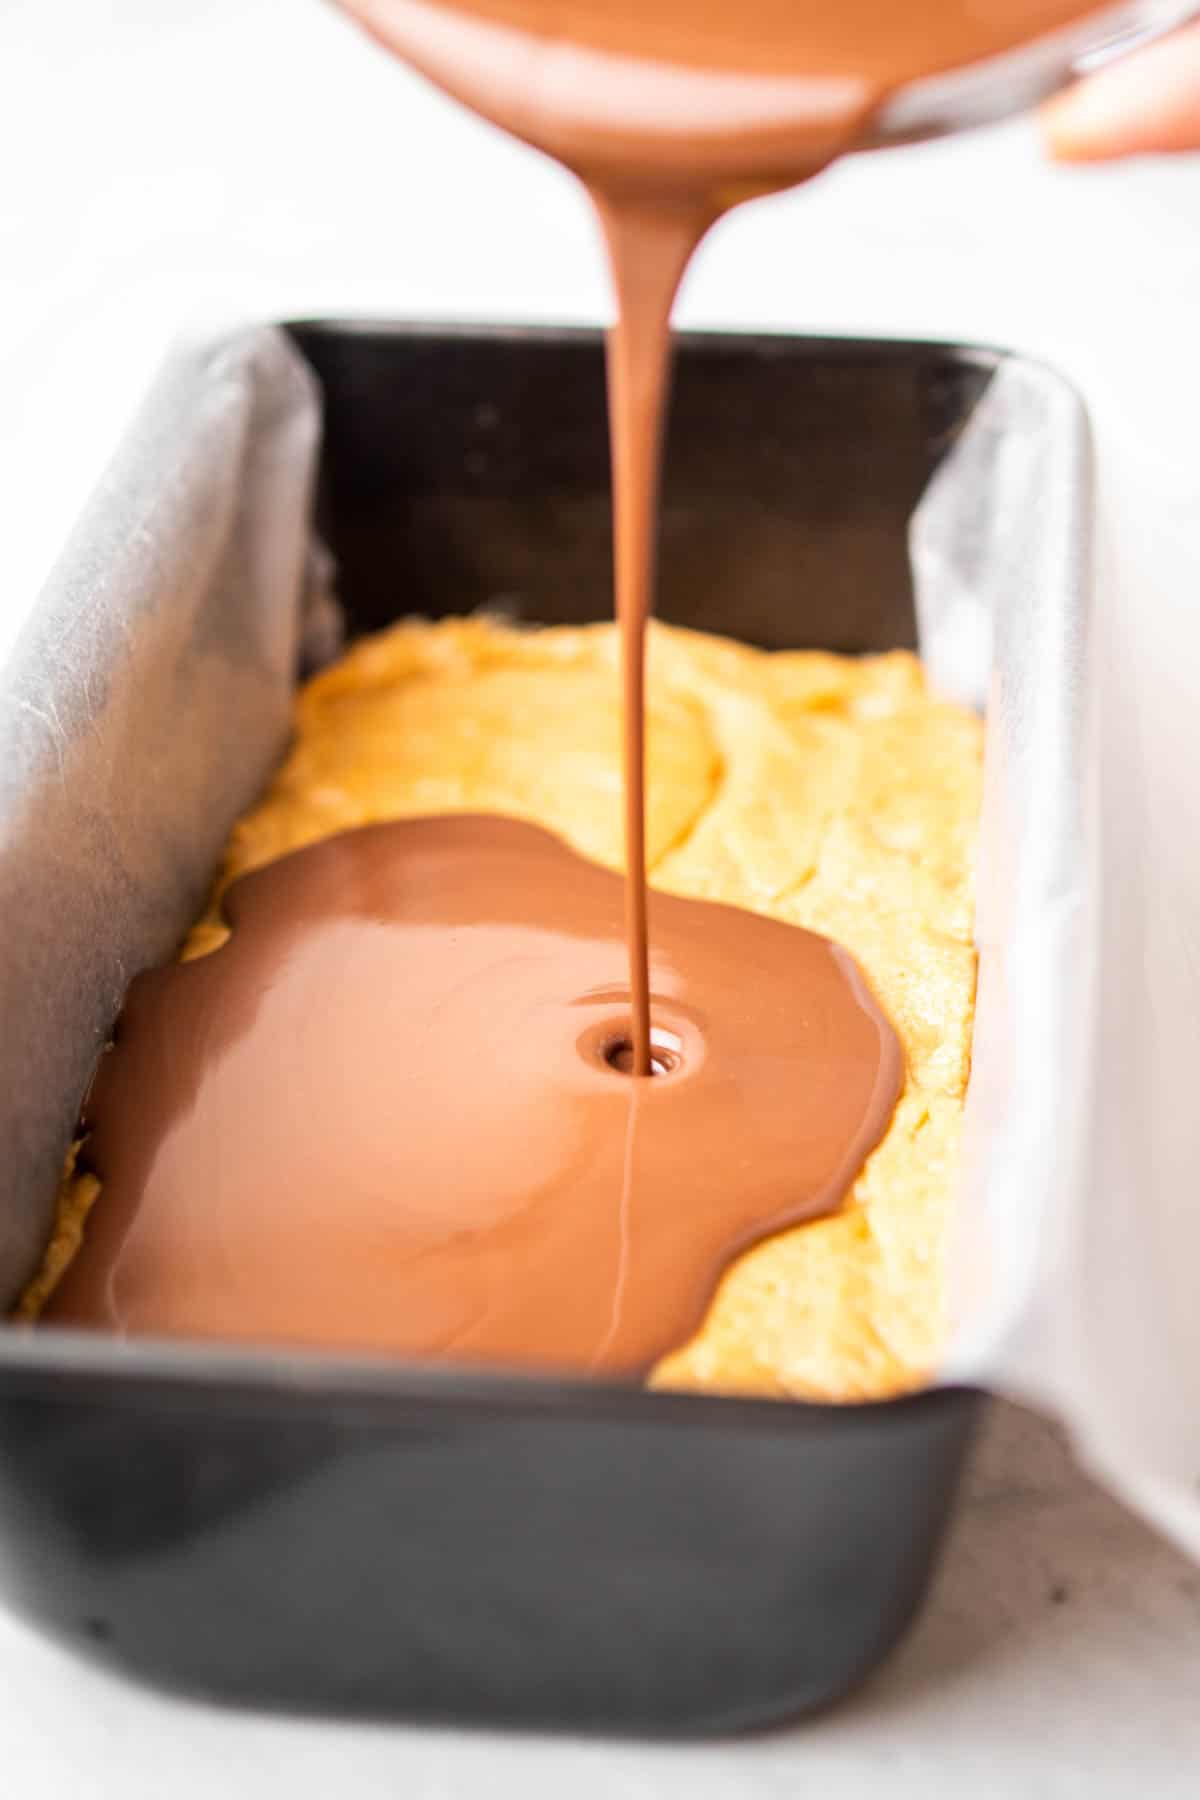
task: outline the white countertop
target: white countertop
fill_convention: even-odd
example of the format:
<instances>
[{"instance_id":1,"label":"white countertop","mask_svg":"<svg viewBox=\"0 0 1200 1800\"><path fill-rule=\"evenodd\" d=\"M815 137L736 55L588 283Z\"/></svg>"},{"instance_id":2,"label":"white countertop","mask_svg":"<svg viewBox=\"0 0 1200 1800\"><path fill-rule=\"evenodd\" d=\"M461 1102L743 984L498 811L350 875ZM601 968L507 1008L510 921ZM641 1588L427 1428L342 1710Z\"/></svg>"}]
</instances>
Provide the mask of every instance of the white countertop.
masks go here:
<instances>
[{"instance_id":1,"label":"white countertop","mask_svg":"<svg viewBox=\"0 0 1200 1800\"><path fill-rule=\"evenodd\" d=\"M8 0L0 13L0 456L6 574L0 588L0 657L16 636L65 532L170 338L234 318L327 310L483 318L597 320L608 308L596 236L571 181L459 113L374 53L314 0L108 0ZM947 1563L923 1622L889 1669L855 1700L815 1723L752 1742L679 1750L226 1716L149 1696L76 1663L0 1616L0 1739L9 1789L55 1800L237 1794L463 1796L480 1792L725 1796L889 1794L1060 1795L1194 1794L1200 1757L1200 1574L1078 1474L1048 1429L1008 1407L996 1411ZM1145 978L1200 1013L1200 961L1185 921L1200 917L1200 791L1192 749L1200 690L1200 468L1190 418L1200 401L1200 159L1100 173L1048 170L1025 126L861 162L725 223L698 260L680 308L686 322L980 338L1040 353L1077 379L1093 413L1099 459L1104 634L1129 708L1130 746L1143 776L1147 900L1160 922Z\"/></svg>"}]
</instances>

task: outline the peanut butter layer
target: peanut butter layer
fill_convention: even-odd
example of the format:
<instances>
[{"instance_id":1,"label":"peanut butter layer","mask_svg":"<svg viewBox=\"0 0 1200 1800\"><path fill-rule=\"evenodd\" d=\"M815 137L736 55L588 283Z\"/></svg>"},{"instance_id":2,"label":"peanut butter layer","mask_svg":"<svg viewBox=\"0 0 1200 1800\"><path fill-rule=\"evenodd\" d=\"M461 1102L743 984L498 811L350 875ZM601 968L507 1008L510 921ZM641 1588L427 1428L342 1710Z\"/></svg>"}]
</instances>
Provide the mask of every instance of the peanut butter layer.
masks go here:
<instances>
[{"instance_id":1,"label":"peanut butter layer","mask_svg":"<svg viewBox=\"0 0 1200 1800\"><path fill-rule=\"evenodd\" d=\"M655 1368L655 1384L848 1399L893 1393L921 1382L935 1360L941 1335L944 1236L969 1052L973 994L971 855L979 798L981 735L978 720L928 697L918 662L904 653L855 661L812 653L760 653L726 641L657 626L651 633L648 715L647 857L653 886L681 895L733 904L825 933L852 950L894 1023L905 1049L905 1086L890 1128L837 1214L772 1237L729 1268L700 1332ZM622 833L617 645L613 627L525 630L480 620L404 624L362 643L300 693L294 747L262 802L234 829L207 914L190 935L183 956L200 956L225 939L219 899L232 880L292 850L361 824L455 812L497 812L547 826L588 857L620 869ZM53 1253L22 1307L36 1313L69 1257L97 1182L68 1172Z\"/></svg>"}]
</instances>

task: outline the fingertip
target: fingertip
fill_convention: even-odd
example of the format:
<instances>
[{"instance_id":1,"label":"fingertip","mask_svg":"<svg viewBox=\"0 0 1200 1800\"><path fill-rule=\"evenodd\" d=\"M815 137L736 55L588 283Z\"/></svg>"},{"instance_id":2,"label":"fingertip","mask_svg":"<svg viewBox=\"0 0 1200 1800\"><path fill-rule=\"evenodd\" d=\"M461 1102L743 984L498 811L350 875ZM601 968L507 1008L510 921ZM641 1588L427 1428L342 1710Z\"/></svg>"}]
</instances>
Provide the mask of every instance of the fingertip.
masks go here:
<instances>
[{"instance_id":1,"label":"fingertip","mask_svg":"<svg viewBox=\"0 0 1200 1800\"><path fill-rule=\"evenodd\" d=\"M1110 160L1129 153L1128 122L1113 114L1113 110L1089 92L1090 83L1085 82L1042 108L1039 118L1039 126L1044 146L1053 160L1066 163L1084 163Z\"/></svg>"},{"instance_id":2,"label":"fingertip","mask_svg":"<svg viewBox=\"0 0 1200 1800\"><path fill-rule=\"evenodd\" d=\"M1095 73L1045 105L1039 118L1043 139L1052 158L1066 162L1104 161L1134 155L1200 149L1200 28L1195 27Z\"/></svg>"}]
</instances>

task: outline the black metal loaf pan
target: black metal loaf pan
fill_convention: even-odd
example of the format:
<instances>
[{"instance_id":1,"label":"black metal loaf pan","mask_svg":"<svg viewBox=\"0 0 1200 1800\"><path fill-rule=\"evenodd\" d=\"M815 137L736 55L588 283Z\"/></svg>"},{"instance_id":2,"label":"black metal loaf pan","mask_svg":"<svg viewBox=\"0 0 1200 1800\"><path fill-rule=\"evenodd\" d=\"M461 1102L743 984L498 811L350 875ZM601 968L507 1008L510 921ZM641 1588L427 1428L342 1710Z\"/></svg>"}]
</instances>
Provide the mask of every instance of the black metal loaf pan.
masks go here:
<instances>
[{"instance_id":1,"label":"black metal loaf pan","mask_svg":"<svg viewBox=\"0 0 1200 1800\"><path fill-rule=\"evenodd\" d=\"M51 1331L0 1333L0 1591L9 1606L71 1644L156 1684L234 1702L332 1711L666 1734L718 1733L798 1714L837 1698L878 1663L913 1617L943 1537L979 1398L967 1390L937 1391L885 1404L828 1406L741 1401L289 1354L96 1339ZM500 604L545 622L609 615L609 486L601 343L591 334L314 324L292 333L325 392L318 513L351 631L371 630L399 614ZM992 355L936 346L701 337L681 345L665 487L660 611L668 618L770 644L868 650L915 641L905 530L915 502L997 366ZM157 664L175 654L168 635L140 677L149 696ZM21 921L7 921L4 957L20 954ZM156 771L128 765L114 779L152 782Z\"/></svg>"}]
</instances>

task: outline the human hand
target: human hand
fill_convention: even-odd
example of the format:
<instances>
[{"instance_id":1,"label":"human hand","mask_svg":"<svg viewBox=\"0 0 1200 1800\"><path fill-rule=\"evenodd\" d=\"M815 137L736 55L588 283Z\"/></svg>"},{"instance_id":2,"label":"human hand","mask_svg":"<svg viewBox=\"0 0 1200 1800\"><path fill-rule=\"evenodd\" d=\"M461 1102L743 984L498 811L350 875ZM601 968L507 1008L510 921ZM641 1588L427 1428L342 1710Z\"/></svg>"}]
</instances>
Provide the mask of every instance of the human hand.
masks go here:
<instances>
[{"instance_id":1,"label":"human hand","mask_svg":"<svg viewBox=\"0 0 1200 1800\"><path fill-rule=\"evenodd\" d=\"M1103 161L1137 154L1200 150L1200 25L1193 25L1089 75L1043 107L1040 120L1050 154L1062 161Z\"/></svg>"}]
</instances>

